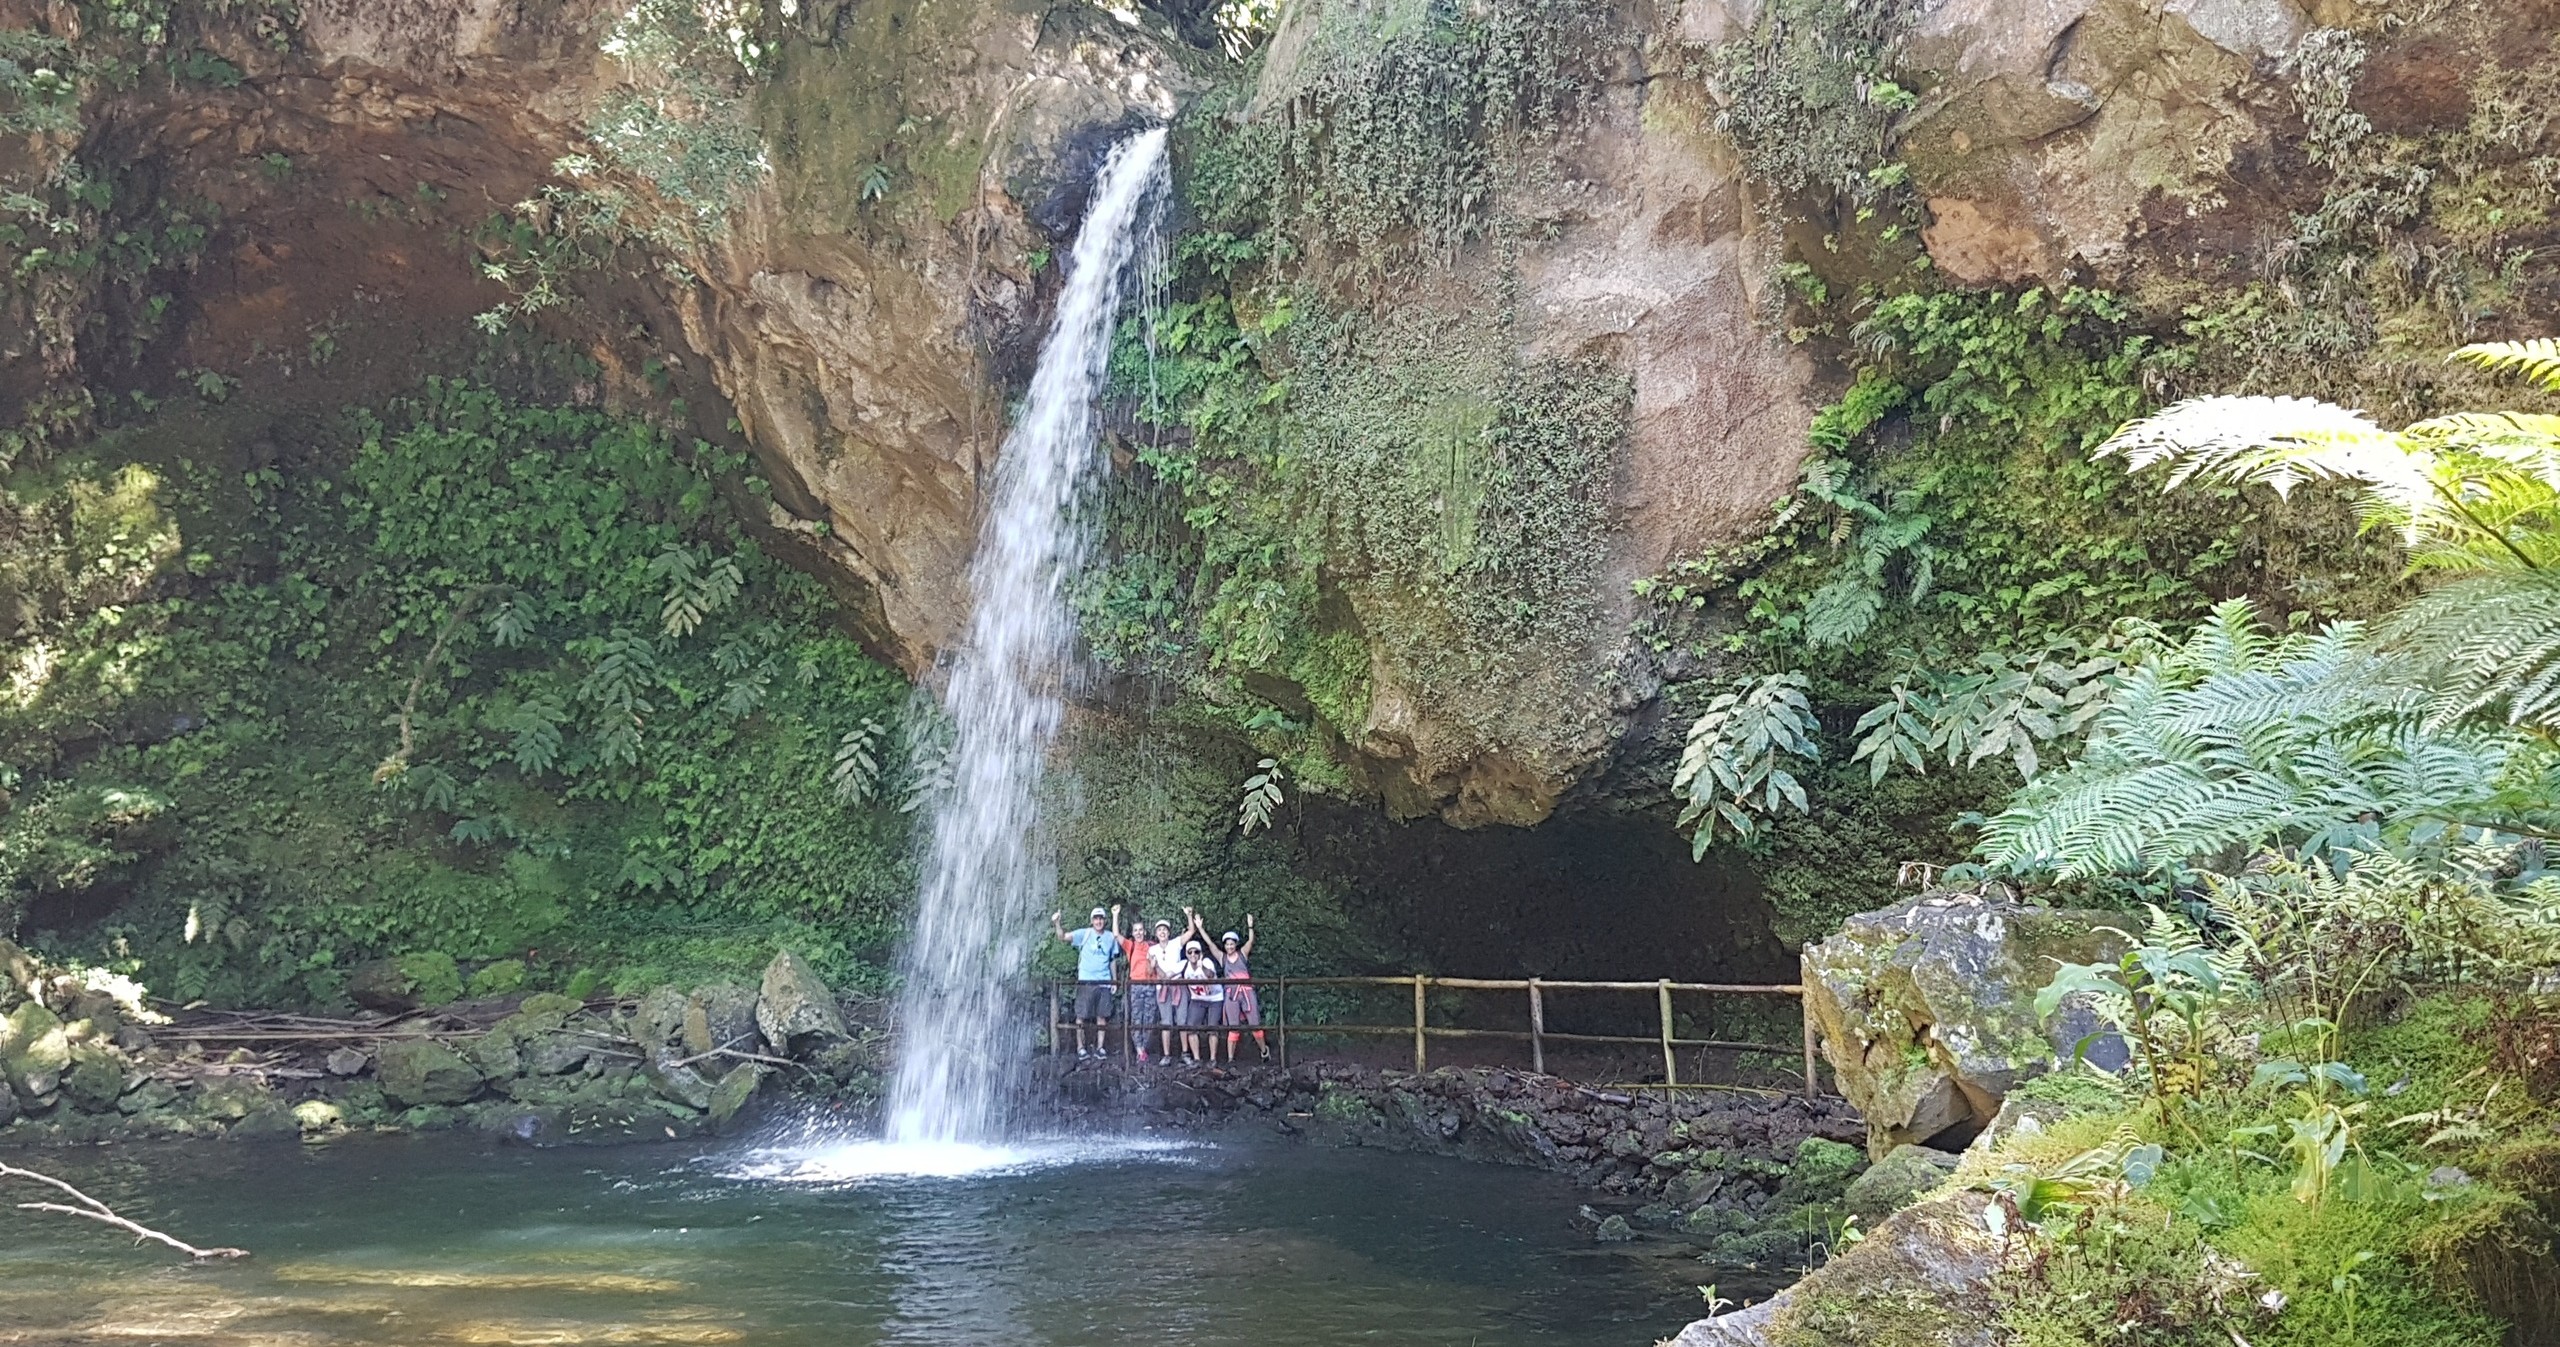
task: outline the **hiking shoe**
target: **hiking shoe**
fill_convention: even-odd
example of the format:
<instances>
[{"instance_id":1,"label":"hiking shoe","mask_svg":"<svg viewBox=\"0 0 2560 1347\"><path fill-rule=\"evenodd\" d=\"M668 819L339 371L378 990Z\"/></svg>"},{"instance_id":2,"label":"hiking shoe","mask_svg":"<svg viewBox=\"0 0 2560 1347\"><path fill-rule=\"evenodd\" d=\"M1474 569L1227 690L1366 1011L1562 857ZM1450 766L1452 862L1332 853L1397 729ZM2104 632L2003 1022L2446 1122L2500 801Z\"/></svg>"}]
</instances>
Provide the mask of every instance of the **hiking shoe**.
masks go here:
<instances>
[{"instance_id":1,"label":"hiking shoe","mask_svg":"<svg viewBox=\"0 0 2560 1347\"><path fill-rule=\"evenodd\" d=\"M1085 1061L1090 1060L1092 1054L1089 1049L1083 1048L1079 1048L1077 1054L1078 1061Z\"/></svg>"}]
</instances>

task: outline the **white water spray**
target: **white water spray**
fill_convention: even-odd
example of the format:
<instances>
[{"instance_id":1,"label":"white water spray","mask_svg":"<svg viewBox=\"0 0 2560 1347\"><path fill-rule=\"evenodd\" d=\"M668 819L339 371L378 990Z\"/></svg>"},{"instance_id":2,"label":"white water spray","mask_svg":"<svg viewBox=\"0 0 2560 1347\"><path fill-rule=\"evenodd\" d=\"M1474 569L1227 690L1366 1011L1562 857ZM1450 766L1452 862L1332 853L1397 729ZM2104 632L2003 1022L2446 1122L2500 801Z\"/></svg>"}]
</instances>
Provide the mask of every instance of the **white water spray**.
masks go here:
<instances>
[{"instance_id":1,"label":"white water spray","mask_svg":"<svg viewBox=\"0 0 2560 1347\"><path fill-rule=\"evenodd\" d=\"M1097 458L1094 401L1103 386L1118 312L1157 248L1167 132L1151 128L1116 145L1098 175L1066 270L1064 291L1022 414L999 454L990 504L971 570L974 619L944 698L953 722L951 782L936 811L921 879L919 913L902 961L901 1034L889 1097L887 1140L897 1145L983 1145L998 1140L1028 1042L1028 1025L1014 1026L1014 996L1054 888L1054 870L1040 850L1039 799L1045 760L1060 723L1062 686L1072 658L1073 624L1064 589L1084 563L1090 539L1076 516L1076 499Z\"/></svg>"}]
</instances>

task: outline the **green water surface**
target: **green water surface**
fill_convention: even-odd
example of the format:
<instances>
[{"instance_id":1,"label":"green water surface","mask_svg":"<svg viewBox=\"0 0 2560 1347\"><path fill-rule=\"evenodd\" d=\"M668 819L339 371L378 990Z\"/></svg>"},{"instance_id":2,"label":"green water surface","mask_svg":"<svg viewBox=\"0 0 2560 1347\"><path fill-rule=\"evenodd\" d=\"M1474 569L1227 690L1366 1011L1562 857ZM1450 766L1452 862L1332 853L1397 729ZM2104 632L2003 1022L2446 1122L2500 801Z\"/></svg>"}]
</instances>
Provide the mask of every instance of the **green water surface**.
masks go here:
<instances>
[{"instance_id":1,"label":"green water surface","mask_svg":"<svg viewBox=\"0 0 2560 1347\"><path fill-rule=\"evenodd\" d=\"M1667 1250L1596 1245L1569 1224L1579 1196L1553 1176L1427 1158L1266 1142L1174 1147L1080 1145L1069 1157L966 1178L808 1179L791 1152L759 1152L746 1143L553 1151L500 1148L451 1137L357 1137L318 1146L246 1143L19 1153L14 1162L53 1171L142 1220L197 1243L247 1246L249 1261L195 1267L64 1217L0 1211L0 1345L388 1347L433 1344L754 1344L775 1347L1119 1347L1124 1344L1259 1347L1352 1343L1514 1347L1645 1347L1697 1315L1704 1268Z\"/></svg>"}]
</instances>

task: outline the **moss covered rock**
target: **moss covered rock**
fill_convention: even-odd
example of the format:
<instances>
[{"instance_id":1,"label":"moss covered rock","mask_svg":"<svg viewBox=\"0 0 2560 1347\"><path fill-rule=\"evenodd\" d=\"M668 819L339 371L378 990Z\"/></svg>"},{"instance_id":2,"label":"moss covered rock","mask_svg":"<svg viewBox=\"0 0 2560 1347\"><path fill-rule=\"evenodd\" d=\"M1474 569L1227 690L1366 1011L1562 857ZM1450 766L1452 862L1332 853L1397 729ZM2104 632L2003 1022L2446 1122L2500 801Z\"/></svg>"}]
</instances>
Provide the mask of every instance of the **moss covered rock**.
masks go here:
<instances>
[{"instance_id":1,"label":"moss covered rock","mask_svg":"<svg viewBox=\"0 0 2560 1347\"><path fill-rule=\"evenodd\" d=\"M1945 1152L1917 1145L1900 1145L1848 1184L1842 1199L1845 1210L1870 1226L1912 1203L1944 1182L1955 1167L1956 1157Z\"/></svg>"},{"instance_id":2,"label":"moss covered rock","mask_svg":"<svg viewBox=\"0 0 2560 1347\"><path fill-rule=\"evenodd\" d=\"M1802 1281L1755 1306L1689 1324L1668 1347L1991 1347L2000 1340L1996 1308L1984 1289L2000 1265L2001 1245L1981 1217L1987 1199L1977 1193L1965 1193L1909 1209L1887 1220L1851 1251L1808 1274Z\"/></svg>"},{"instance_id":3,"label":"moss covered rock","mask_svg":"<svg viewBox=\"0 0 2560 1347\"><path fill-rule=\"evenodd\" d=\"M1850 918L1836 935L1804 950L1805 1010L1814 1018L1841 1091L1866 1117L1871 1155L1881 1158L1905 1143L1963 1146L1995 1116L2009 1089L2043 1072L2095 1032L2088 1056L2103 1065L2121 1064L2124 1050L2078 1002L2067 1002L2049 1025L2038 1022L2033 1003L2059 962L2112 961L2125 949L2121 913L2032 907L1999 900L1927 895L1902 905Z\"/></svg>"},{"instance_id":4,"label":"moss covered rock","mask_svg":"<svg viewBox=\"0 0 2560 1347\"><path fill-rule=\"evenodd\" d=\"M480 1090L484 1079L482 1072L451 1047L431 1039L397 1039L382 1046L377 1059L377 1076L387 1096L405 1105L450 1105L464 1103Z\"/></svg>"},{"instance_id":5,"label":"moss covered rock","mask_svg":"<svg viewBox=\"0 0 2560 1347\"><path fill-rule=\"evenodd\" d=\"M122 1054L103 1044L85 1044L73 1050L71 1066L62 1078L62 1092L74 1107L90 1113L113 1112L125 1089L130 1064Z\"/></svg>"},{"instance_id":6,"label":"moss covered rock","mask_svg":"<svg viewBox=\"0 0 2560 1347\"><path fill-rule=\"evenodd\" d=\"M767 1069L760 1064L750 1062L737 1065L717 1082L708 1102L708 1112L713 1126L723 1131L732 1129L744 1120L748 1108L767 1076Z\"/></svg>"},{"instance_id":7,"label":"moss covered rock","mask_svg":"<svg viewBox=\"0 0 2560 1347\"><path fill-rule=\"evenodd\" d=\"M29 1000L16 1007L0 1025L0 1073L23 1107L42 1107L55 1099L63 1073L71 1067L72 1049L61 1020L39 1001Z\"/></svg>"}]
</instances>

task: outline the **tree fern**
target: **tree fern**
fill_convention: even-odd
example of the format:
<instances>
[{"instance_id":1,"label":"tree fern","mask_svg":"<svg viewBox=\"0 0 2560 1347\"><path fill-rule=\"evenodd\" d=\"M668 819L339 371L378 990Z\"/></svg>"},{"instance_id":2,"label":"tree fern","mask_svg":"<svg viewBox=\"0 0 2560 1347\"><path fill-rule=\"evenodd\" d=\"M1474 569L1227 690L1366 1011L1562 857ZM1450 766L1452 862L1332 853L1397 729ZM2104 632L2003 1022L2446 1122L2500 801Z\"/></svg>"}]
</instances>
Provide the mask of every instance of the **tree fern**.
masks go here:
<instances>
[{"instance_id":1,"label":"tree fern","mask_svg":"<svg viewBox=\"0 0 2560 1347\"><path fill-rule=\"evenodd\" d=\"M1728 691L1717 694L1690 729L1672 787L1685 802L1679 825L1693 829L1693 856L1702 857L1714 844L1720 825L1745 842L1756 834L1762 818L1785 806L1802 813L1809 807L1803 787L1785 765L1789 759L1818 759L1820 749L1813 737L1818 724L1810 706L1807 679L1799 672L1736 680Z\"/></svg>"},{"instance_id":2,"label":"tree fern","mask_svg":"<svg viewBox=\"0 0 2560 1347\"><path fill-rule=\"evenodd\" d=\"M2308 854L2339 855L2383 844L2427 841L2449 829L2539 826L2548 807L2550 765L2502 732L2431 721L2429 698L2388 673L2352 624L2279 638L2240 630L2246 608L2227 603L2180 648L2124 672L2092 718L2087 750L2070 766L2038 776L1986 825L1979 850L1986 862L2007 870L2049 870L2067 878L2156 867L2242 848L2292 846Z\"/></svg>"},{"instance_id":3,"label":"tree fern","mask_svg":"<svg viewBox=\"0 0 2560 1347\"><path fill-rule=\"evenodd\" d=\"M2547 391L2560 392L2560 339L2541 337L2520 341L2477 343L2465 346L2453 352L2449 359L2470 363L2494 372L2514 372Z\"/></svg>"},{"instance_id":4,"label":"tree fern","mask_svg":"<svg viewBox=\"0 0 2560 1347\"><path fill-rule=\"evenodd\" d=\"M2462 413L2419 422L2397 432L2385 430L2361 414L2311 399L2284 397L2209 397L2185 401L2119 429L2096 453L2124 458L2135 470L2165 465L2170 489L2197 478L2268 486L2283 495L2306 481L2334 480L2357 488L2356 509L2363 525L2396 531L2420 569L2533 569L2560 561L2560 417L2528 413Z\"/></svg>"},{"instance_id":5,"label":"tree fern","mask_svg":"<svg viewBox=\"0 0 2560 1347\"><path fill-rule=\"evenodd\" d=\"M2429 723L2440 727L2474 715L2486 715L2546 737L2560 733L2560 573L2537 571L2467 577L2426 592L2387 621L2380 634L2382 647L2411 661L2415 678L2432 693Z\"/></svg>"}]
</instances>

